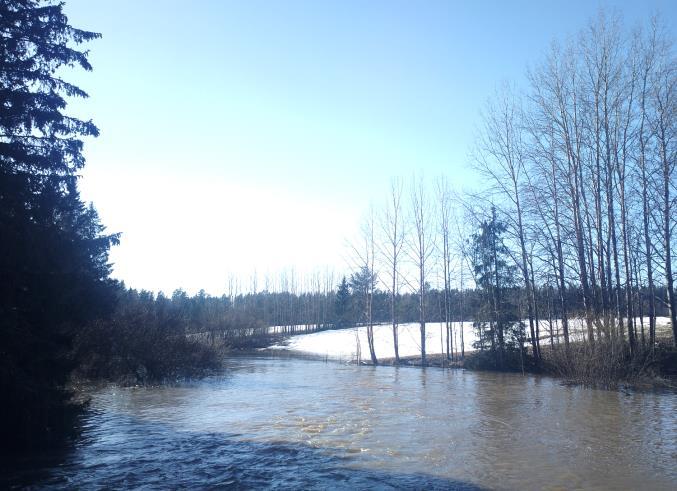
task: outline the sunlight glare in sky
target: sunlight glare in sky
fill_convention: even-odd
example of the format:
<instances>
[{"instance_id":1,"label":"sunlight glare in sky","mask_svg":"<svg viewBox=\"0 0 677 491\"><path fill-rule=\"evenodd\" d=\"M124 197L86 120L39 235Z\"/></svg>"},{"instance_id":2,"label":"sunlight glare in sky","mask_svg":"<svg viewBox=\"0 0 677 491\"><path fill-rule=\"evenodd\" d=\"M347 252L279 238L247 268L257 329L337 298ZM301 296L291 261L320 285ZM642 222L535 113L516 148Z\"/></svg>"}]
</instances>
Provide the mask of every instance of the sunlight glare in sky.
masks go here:
<instances>
[{"instance_id":1,"label":"sunlight glare in sky","mask_svg":"<svg viewBox=\"0 0 677 491\"><path fill-rule=\"evenodd\" d=\"M467 162L482 106L505 79L524 87L526 65L539 62L553 39L575 35L601 6L620 10L629 26L658 10L673 27L677 2L569 1L536 2L366 1L159 1L155 2L68 0L65 10L74 26L103 33L103 38L89 44L93 73L72 72L67 77L92 95L90 99L70 103L69 112L97 123L102 135L85 143L86 166L81 183L83 197L94 202L108 231L122 232L122 243L113 250L114 276L134 287L170 292L179 286L193 293L201 288L216 295L224 292L228 276L292 268L306 272L329 269L348 273L345 245L371 202L380 207L386 198L391 177L410 179L415 172L432 179L445 173L457 189L477 184Z\"/></svg>"}]
</instances>

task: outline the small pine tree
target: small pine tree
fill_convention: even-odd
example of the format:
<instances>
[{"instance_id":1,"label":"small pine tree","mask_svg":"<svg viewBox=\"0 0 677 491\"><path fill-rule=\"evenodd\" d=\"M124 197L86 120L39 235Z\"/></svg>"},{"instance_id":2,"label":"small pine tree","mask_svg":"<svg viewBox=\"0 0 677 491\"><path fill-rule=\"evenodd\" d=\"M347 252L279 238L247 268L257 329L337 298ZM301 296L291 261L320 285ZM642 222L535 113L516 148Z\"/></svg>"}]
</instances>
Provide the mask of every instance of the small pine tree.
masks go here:
<instances>
[{"instance_id":1,"label":"small pine tree","mask_svg":"<svg viewBox=\"0 0 677 491\"><path fill-rule=\"evenodd\" d=\"M478 232L471 237L472 260L476 283L481 295L481 300L473 327L477 328L479 340L475 343L475 347L481 350L490 350L493 356L493 363L496 368L505 368L506 351L512 351L517 348L521 348L524 341L524 325L516 314L516 306L511 303L509 296L510 290L515 288L517 268L511 262L508 249L503 240L503 236L507 228L505 224L497 219L495 208L492 207L491 220L482 222Z\"/></svg>"},{"instance_id":2,"label":"small pine tree","mask_svg":"<svg viewBox=\"0 0 677 491\"><path fill-rule=\"evenodd\" d=\"M335 323L337 327L345 327L348 323L348 319L350 310L351 296L349 285L345 276L344 276L337 290L335 302Z\"/></svg>"}]
</instances>

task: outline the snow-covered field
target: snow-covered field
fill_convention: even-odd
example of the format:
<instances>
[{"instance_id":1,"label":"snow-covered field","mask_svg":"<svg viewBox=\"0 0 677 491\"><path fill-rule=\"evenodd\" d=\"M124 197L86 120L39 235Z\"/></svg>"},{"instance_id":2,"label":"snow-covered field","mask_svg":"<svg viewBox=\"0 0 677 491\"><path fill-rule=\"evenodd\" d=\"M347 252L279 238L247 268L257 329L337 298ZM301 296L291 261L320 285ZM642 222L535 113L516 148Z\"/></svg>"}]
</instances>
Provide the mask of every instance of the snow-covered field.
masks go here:
<instances>
[{"instance_id":1,"label":"snow-covered field","mask_svg":"<svg viewBox=\"0 0 677 491\"><path fill-rule=\"evenodd\" d=\"M587 336L587 328L585 319L577 318L568 320L570 339L572 341L583 341ZM669 317L656 317L656 325L657 337L667 337L671 336ZM548 320L542 320L539 322L540 330L539 336L541 340L541 346L544 342L549 344L550 330L550 326ZM558 338L563 342L562 324L560 319L555 319L552 324L553 335L556 344ZM636 334L641 337L641 331L640 318L634 318ZM643 320L644 324L645 336L649 336L649 320L645 317ZM595 333L597 332L596 324L594 327ZM627 334L627 320L625 330ZM525 322L528 330L528 321Z\"/></svg>"},{"instance_id":2,"label":"snow-covered field","mask_svg":"<svg viewBox=\"0 0 677 491\"><path fill-rule=\"evenodd\" d=\"M355 328L328 330L314 333L291 336L286 344L276 345L269 348L294 351L346 361L356 361L358 350L361 354L361 359L369 359L366 325ZM399 343L399 353L401 357L420 355L420 327L418 322L398 325ZM392 325L376 325L374 329L374 343L377 359L394 358ZM444 353L445 323L426 323L426 353L431 354ZM478 339L472 325L472 321L463 324L465 352L474 351L473 342ZM580 319L569 320L571 340L581 340L586 330L584 321ZM454 336L454 351L460 351L461 323L455 321L452 325ZM549 326L547 321L540 321L541 345L549 342ZM668 332L669 318L659 317L657 321L657 330L659 334ZM556 343L559 322L553 321L553 329ZM645 330L648 337L648 319L645 319ZM639 320L637 320L637 330L639 334Z\"/></svg>"},{"instance_id":3,"label":"snow-covered field","mask_svg":"<svg viewBox=\"0 0 677 491\"><path fill-rule=\"evenodd\" d=\"M355 328L329 330L308 334L304 334L290 337L288 344L270 347L274 349L283 349L348 361L357 360L358 340L362 359L369 359L369 353L366 325ZM420 327L418 323L410 323L398 325L399 353L401 357L420 355ZM375 325L374 330L374 344L377 358L394 358L393 336L392 325ZM444 323L426 323L426 353L431 354L442 353L445 329ZM471 322L464 322L464 335L465 351L472 351L472 343L476 339ZM454 349L460 351L460 323L453 323L455 338Z\"/></svg>"}]
</instances>

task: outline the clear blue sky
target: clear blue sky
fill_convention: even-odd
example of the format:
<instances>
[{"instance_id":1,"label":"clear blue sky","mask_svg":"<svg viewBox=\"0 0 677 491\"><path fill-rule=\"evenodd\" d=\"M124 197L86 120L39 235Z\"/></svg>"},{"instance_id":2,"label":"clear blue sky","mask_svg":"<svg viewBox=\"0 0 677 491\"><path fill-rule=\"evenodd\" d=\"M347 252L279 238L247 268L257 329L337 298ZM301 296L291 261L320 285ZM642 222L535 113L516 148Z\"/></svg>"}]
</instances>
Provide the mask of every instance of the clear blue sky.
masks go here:
<instances>
[{"instance_id":1,"label":"clear blue sky","mask_svg":"<svg viewBox=\"0 0 677 491\"><path fill-rule=\"evenodd\" d=\"M229 273L276 271L287 265L301 271L328 266L344 270L344 240L352 233L370 201L382 202L391 177L421 172L430 177L445 173L456 186L473 185L473 177L465 168L480 110L497 85L506 80L523 85L526 65L539 62L552 40L574 35L602 7L620 10L628 26L645 19L658 10L674 30L677 1L467 1L216 1L66 0L66 11L73 25L102 33L104 38L89 44L93 73L74 73L69 77L90 93L90 99L72 104L72 112L95 120L102 136L86 143L87 164L81 184L85 198L94 201L108 229L123 232L122 243L112 254L116 276L134 287L168 291L178 287L222 293Z\"/></svg>"}]
</instances>

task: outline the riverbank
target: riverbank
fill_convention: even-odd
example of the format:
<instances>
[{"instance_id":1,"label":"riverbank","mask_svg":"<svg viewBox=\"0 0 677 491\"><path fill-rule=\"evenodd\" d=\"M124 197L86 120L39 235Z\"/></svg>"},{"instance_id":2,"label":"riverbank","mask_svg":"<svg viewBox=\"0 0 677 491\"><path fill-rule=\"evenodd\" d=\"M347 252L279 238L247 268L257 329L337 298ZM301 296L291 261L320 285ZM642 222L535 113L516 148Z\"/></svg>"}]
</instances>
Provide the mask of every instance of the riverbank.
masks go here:
<instances>
[{"instance_id":1,"label":"riverbank","mask_svg":"<svg viewBox=\"0 0 677 491\"><path fill-rule=\"evenodd\" d=\"M542 360L539 365L528 352L521 358L515 352L503 368L498 368L489 352L469 352L464 357L455 352L451 360L444 354L437 353L426 356L425 368L448 368L481 371L546 375L560 380L566 384L614 390L629 388L637 390L668 390L677 391L677 349L671 346L668 339L660 341L653 355L646 353L633 359L626 355L615 359L600 352L596 354L586 354L584 343L573 343L570 348L573 358L567 364L560 353L547 346L541 349ZM395 358L385 358L378 361L379 365L387 366L422 367L420 355L400 357L399 364ZM371 360L361 360L359 364L372 365Z\"/></svg>"},{"instance_id":2,"label":"riverbank","mask_svg":"<svg viewBox=\"0 0 677 491\"><path fill-rule=\"evenodd\" d=\"M470 322L452 322L453 346L459 348L462 331L466 357L462 361L459 350L454 350L453 361L446 358L446 324L429 322L426 326L426 366L432 367L542 374L554 377L566 383L606 389L615 389L624 387L670 389L677 387L677 351L671 344L669 337L671 330L668 318L657 318L658 343L654 352L639 350L631 357L627 343L600 341L592 349L584 342L585 326L579 318L570 320L570 340L569 355L565 357L565 349L558 322L553 320L553 336L551 345L549 328L541 322L541 363L536 363L527 344L522 353L515 349L506 352L504 362L501 366L490 351L478 352L473 347L477 335ZM290 336L270 348L278 352L285 351L299 355L357 364L371 364L365 326ZM418 323L398 325L400 366L420 367L420 327ZM374 343L379 365L395 365L391 325L376 325L374 329Z\"/></svg>"}]
</instances>

